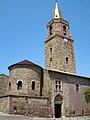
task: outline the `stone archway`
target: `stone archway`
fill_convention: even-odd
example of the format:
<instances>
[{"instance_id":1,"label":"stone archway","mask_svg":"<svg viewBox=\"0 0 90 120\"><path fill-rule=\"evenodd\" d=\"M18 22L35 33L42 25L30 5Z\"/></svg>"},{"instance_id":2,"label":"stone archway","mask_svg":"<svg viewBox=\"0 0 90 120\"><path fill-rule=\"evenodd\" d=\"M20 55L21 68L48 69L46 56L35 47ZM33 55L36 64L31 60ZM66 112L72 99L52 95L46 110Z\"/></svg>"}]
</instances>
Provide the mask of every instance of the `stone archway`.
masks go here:
<instances>
[{"instance_id":1,"label":"stone archway","mask_svg":"<svg viewBox=\"0 0 90 120\"><path fill-rule=\"evenodd\" d=\"M60 118L62 115L62 105L63 97L59 94L55 97L54 101L54 105L55 105L54 109L55 113L55 118Z\"/></svg>"}]
</instances>

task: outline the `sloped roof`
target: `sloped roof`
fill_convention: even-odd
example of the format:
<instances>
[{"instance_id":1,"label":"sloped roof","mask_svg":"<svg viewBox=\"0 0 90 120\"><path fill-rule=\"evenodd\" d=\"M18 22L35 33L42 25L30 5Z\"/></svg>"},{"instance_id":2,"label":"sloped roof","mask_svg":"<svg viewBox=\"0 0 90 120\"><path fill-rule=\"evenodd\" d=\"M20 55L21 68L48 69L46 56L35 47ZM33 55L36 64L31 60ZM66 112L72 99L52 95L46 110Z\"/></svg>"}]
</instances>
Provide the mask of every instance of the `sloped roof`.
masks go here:
<instances>
[{"instance_id":1,"label":"sloped roof","mask_svg":"<svg viewBox=\"0 0 90 120\"><path fill-rule=\"evenodd\" d=\"M17 66L23 66L27 65L28 67L28 65L35 66L42 68L42 67L28 60L25 60L21 61L8 67L9 70L11 70L11 69L16 67Z\"/></svg>"}]
</instances>

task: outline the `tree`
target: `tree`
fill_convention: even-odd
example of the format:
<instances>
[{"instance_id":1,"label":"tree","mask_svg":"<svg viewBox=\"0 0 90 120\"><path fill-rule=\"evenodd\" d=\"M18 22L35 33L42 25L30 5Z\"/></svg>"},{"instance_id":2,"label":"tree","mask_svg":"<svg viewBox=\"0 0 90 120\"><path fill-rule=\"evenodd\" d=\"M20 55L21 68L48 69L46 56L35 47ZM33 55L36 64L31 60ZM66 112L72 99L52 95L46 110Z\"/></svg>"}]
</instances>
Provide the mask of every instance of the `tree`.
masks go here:
<instances>
[{"instance_id":1,"label":"tree","mask_svg":"<svg viewBox=\"0 0 90 120\"><path fill-rule=\"evenodd\" d=\"M86 88L85 95L85 99L88 104L90 101L90 88L88 88L87 90Z\"/></svg>"}]
</instances>

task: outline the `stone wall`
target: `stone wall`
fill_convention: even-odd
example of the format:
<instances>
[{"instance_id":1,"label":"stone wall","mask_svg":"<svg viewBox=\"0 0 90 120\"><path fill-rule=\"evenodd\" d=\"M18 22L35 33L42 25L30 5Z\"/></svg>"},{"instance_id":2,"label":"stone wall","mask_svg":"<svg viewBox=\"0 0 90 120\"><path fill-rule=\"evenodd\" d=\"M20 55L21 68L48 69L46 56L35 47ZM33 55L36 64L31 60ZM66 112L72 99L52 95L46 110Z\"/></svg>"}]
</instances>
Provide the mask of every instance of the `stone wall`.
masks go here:
<instances>
[{"instance_id":1,"label":"stone wall","mask_svg":"<svg viewBox=\"0 0 90 120\"><path fill-rule=\"evenodd\" d=\"M55 36L55 37L45 43L45 61L46 69L54 69L62 71L67 72L75 73L76 71L75 63L74 58L73 42L74 41L69 40L67 43L65 42L63 37L57 36ZM66 62L66 56L68 59L68 65ZM52 52L50 52L50 48L52 48ZM50 63L50 59L52 58L52 60Z\"/></svg>"},{"instance_id":2,"label":"stone wall","mask_svg":"<svg viewBox=\"0 0 90 120\"><path fill-rule=\"evenodd\" d=\"M90 103L87 104L86 100L85 102L85 93L86 89L90 88L90 79L89 78L77 77L71 77L70 79L70 77L67 79L75 81L74 82L69 84L69 114L72 114L70 115L74 114L78 116L80 115L84 115L89 112L90 115ZM80 85L79 86L78 92L76 89L76 84Z\"/></svg>"},{"instance_id":3,"label":"stone wall","mask_svg":"<svg viewBox=\"0 0 90 120\"><path fill-rule=\"evenodd\" d=\"M44 78L44 84L45 86L43 88L43 94L48 95L51 102L50 106L51 106L53 113L53 117L55 113L54 111L55 107L55 103L54 102L55 98L57 95L61 95L63 97L62 106L61 112L62 116L71 116L75 115L73 116L83 115L85 112L90 111L90 102L88 105L85 100L85 96L84 93L87 88L90 88L90 78L82 77L84 76L79 76L71 74L63 73L64 72L59 72L51 70L45 70L45 77L47 78ZM55 83L56 79L57 81L61 81L61 89L60 91L56 91L56 81ZM79 85L79 91L77 92L76 90L76 86L77 82Z\"/></svg>"},{"instance_id":4,"label":"stone wall","mask_svg":"<svg viewBox=\"0 0 90 120\"><path fill-rule=\"evenodd\" d=\"M9 81L11 84L11 89L9 90L9 94L13 94L24 95L39 96L40 96L41 92L41 87L40 83L42 80L42 68L41 68L37 66L32 66L28 65L23 67L21 66L17 68L13 68L15 69L10 70ZM22 83L22 89L18 90L17 87L19 81L23 82ZM36 89L32 90L32 84L33 80L35 83L35 88Z\"/></svg>"},{"instance_id":5,"label":"stone wall","mask_svg":"<svg viewBox=\"0 0 90 120\"><path fill-rule=\"evenodd\" d=\"M66 72L75 73L76 73L76 68L74 54L74 43L72 39L72 38L69 37L69 25L67 21L62 20L58 19L53 19L55 20L51 20L48 25L48 36L46 37L45 46L45 68L48 69L54 69ZM63 26L66 26L66 35L63 34ZM51 31L52 34L50 36L50 27L52 28Z\"/></svg>"},{"instance_id":6,"label":"stone wall","mask_svg":"<svg viewBox=\"0 0 90 120\"><path fill-rule=\"evenodd\" d=\"M49 102L48 98L42 97L37 97L23 96L11 96L11 100L10 104L11 102L10 109L10 113L12 114L27 115L31 117L52 117L51 114L49 106L48 108Z\"/></svg>"},{"instance_id":7,"label":"stone wall","mask_svg":"<svg viewBox=\"0 0 90 120\"><path fill-rule=\"evenodd\" d=\"M1 74L0 77L0 96L5 95L7 94L7 90L8 82L8 76L3 74Z\"/></svg>"},{"instance_id":8,"label":"stone wall","mask_svg":"<svg viewBox=\"0 0 90 120\"><path fill-rule=\"evenodd\" d=\"M3 96L1 97L0 98L0 111L5 112L3 113L8 113L9 111L10 99L8 96Z\"/></svg>"}]
</instances>

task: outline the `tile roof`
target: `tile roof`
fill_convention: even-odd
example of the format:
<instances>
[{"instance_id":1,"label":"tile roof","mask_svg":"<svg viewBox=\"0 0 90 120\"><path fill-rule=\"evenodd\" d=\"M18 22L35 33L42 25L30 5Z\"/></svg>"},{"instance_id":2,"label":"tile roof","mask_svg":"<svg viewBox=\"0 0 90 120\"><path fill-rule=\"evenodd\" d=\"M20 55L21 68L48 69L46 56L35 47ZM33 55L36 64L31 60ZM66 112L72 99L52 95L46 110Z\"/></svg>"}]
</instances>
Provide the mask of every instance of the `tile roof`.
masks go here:
<instances>
[{"instance_id":1,"label":"tile roof","mask_svg":"<svg viewBox=\"0 0 90 120\"><path fill-rule=\"evenodd\" d=\"M37 65L27 60L23 60L23 61L16 63L16 65L24 65L22 64L31 65Z\"/></svg>"},{"instance_id":2,"label":"tile roof","mask_svg":"<svg viewBox=\"0 0 90 120\"><path fill-rule=\"evenodd\" d=\"M9 71L13 66L14 69L15 66L28 65L36 66L40 67L42 67L36 64L31 62L32 61L26 60L22 60L24 61L19 62L8 67Z\"/></svg>"}]
</instances>

